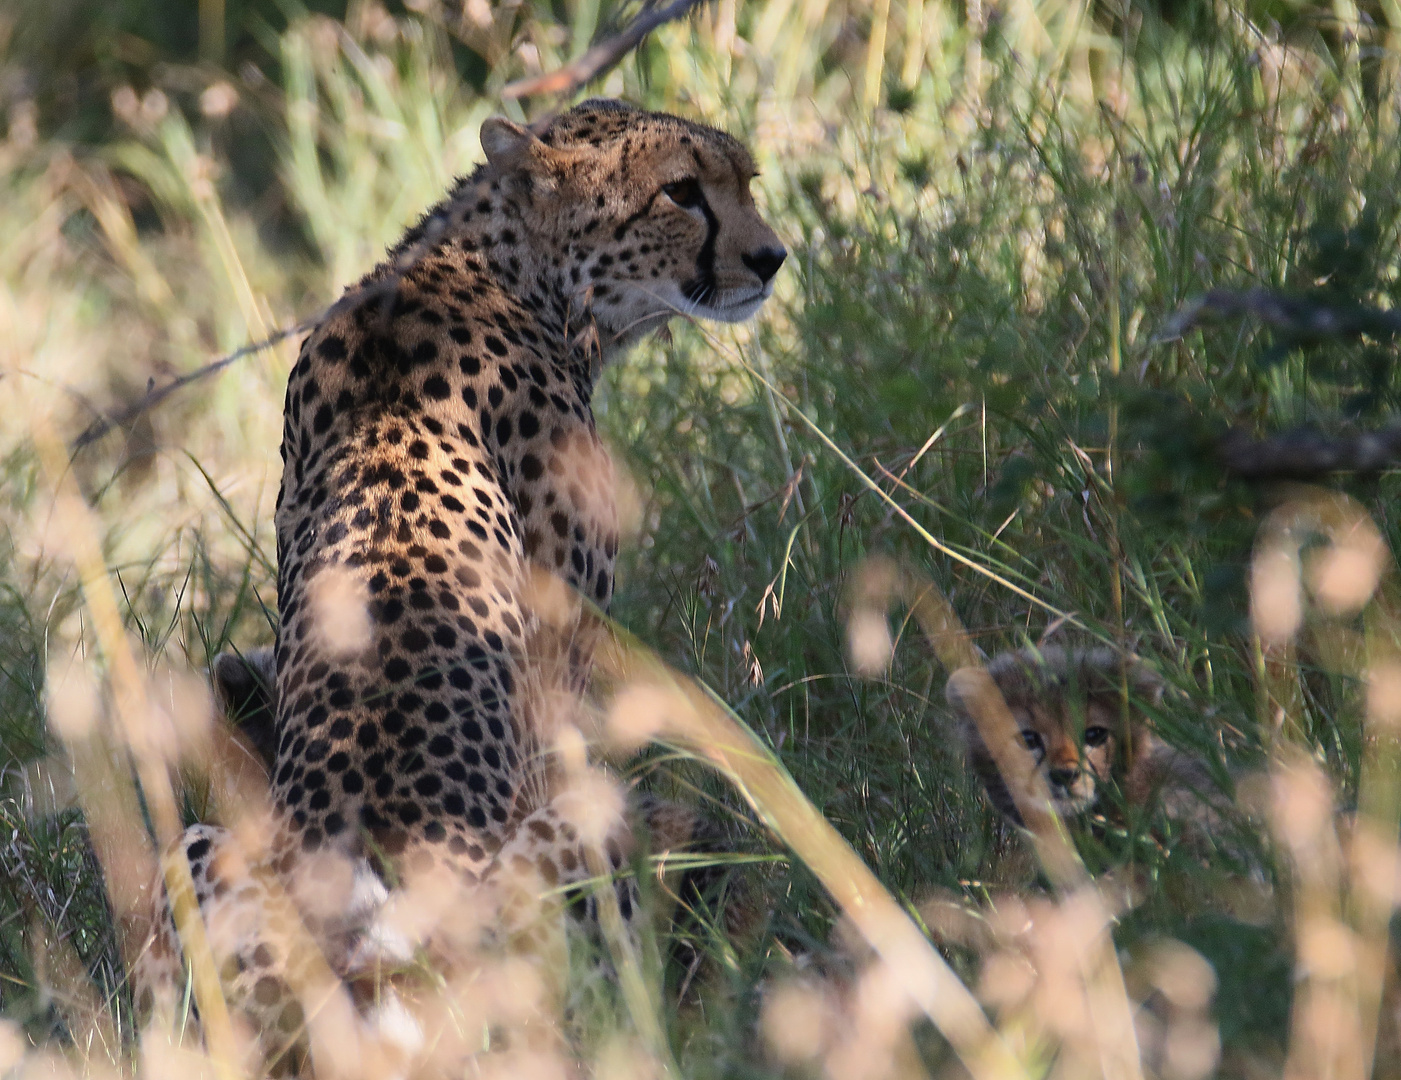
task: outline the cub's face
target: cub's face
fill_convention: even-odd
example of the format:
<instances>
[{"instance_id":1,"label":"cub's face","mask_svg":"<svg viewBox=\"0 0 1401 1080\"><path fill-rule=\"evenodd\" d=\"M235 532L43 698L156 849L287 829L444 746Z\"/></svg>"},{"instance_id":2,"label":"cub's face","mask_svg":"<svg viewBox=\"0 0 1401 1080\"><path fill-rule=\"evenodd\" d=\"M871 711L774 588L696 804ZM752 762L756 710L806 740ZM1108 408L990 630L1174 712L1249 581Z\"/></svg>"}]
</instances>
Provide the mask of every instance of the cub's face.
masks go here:
<instances>
[{"instance_id":1,"label":"cub's face","mask_svg":"<svg viewBox=\"0 0 1401 1080\"><path fill-rule=\"evenodd\" d=\"M554 119L536 135L499 119L486 122L482 143L492 164L523 182L540 220L537 241L560 252L572 291L589 299L596 319L617 338L635 338L676 313L735 323L752 316L771 294L773 279L788 254L774 231L760 218L749 189L756 169L744 145L720 131L665 114L650 113L613 101L589 101Z\"/></svg>"},{"instance_id":2,"label":"cub's face","mask_svg":"<svg viewBox=\"0 0 1401 1080\"><path fill-rule=\"evenodd\" d=\"M1052 807L1065 818L1093 809L1108 782L1124 780L1138 759L1149 752L1154 743L1141 707L1161 700L1162 681L1142 663L1132 659L1125 670L1131 700L1127 730L1123 716L1120 686L1121 666L1117 655L1106 649L1065 649L1048 646L1037 652L1026 650L1000 654L987 664L986 673L1000 694L1016 726L1017 735L1051 797ZM974 714L979 687L986 684L981 673L971 668L952 673L946 691L968 754L970 767L984 785L992 802L1003 814L1020 824L1017 799L1030 800L1037 789L1031 784L1015 798L982 736Z\"/></svg>"},{"instance_id":3,"label":"cub's face","mask_svg":"<svg viewBox=\"0 0 1401 1080\"><path fill-rule=\"evenodd\" d=\"M1112 708L1105 702L1092 699L1076 708L1072 702L1021 702L1011 708L1024 746L1030 752L1049 791L1055 809L1063 816L1072 816L1090 809L1098 799L1099 785L1111 780L1118 750L1117 730L1121 723L1117 707Z\"/></svg>"}]
</instances>

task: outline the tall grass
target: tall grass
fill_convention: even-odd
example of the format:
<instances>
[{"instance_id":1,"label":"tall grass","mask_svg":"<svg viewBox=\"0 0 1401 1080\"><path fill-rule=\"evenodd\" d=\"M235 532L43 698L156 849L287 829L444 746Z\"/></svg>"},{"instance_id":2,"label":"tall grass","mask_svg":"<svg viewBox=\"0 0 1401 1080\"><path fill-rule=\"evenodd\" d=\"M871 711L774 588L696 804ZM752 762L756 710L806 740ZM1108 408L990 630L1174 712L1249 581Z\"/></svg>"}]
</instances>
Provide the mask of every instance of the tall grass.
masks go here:
<instances>
[{"instance_id":1,"label":"tall grass","mask_svg":"<svg viewBox=\"0 0 1401 1080\"><path fill-rule=\"evenodd\" d=\"M792 251L773 302L753 327L679 326L606 372L597 413L637 491L637 535L624 553L612 615L632 644L616 669L681 695L676 729L624 766L629 777L729 822L745 928L718 906L683 924L702 963L660 972L641 962L646 993L602 998L583 1038L600 1072L667 1067L698 1076L996 1074L1188 1077L1401 1074L1394 966L1387 949L1396 849L1392 583L1384 553L1398 541L1391 474L1342 482L1354 502L1249 487L1222 474L1212 448L1227 424L1263 434L1307 423L1372 426L1397 409L1393 349L1381 342L1301 341L1236 320L1201 326L1168 343L1155 334L1188 299L1212 287L1310 290L1332 304L1395 305L1400 218L1394 25L1360 18L1303 41L1224 9L1203 29L1082 5L722 1L659 31L595 90L704 118L746 137L761 164L760 200ZM84 144L45 93L11 101L0 157L0 364L13 418L0 429L0 751L0 1066L139 1073L197 1067L136 1047L119 939L124 888L93 857L162 824L150 790L138 802L118 726L121 651L152 679L203 668L220 648L270 642L276 620L272 528L282 392L294 345L267 350L172 398L60 465L51 448L146 389L329 304L479 154L475 133L509 79L572 58L627 11L581 4L357 7L342 21L302 14L243 49L254 66L107 69L110 108ZM1076 873L1047 875L966 774L941 701L947 669L910 607L890 609L891 661L873 677L847 655L853 583L877 555L933 582L956 614L963 650L1090 638L1133 647L1169 681L1154 727L1239 790L1244 835L1202 856L1155 822L1077 831ZM1381 538L1352 573L1383 579L1343 604L1319 585L1320 559L1353 551L1346 526ZM199 762L184 763L181 812L191 820L218 808ZM1297 616L1281 633L1258 622L1269 588L1294 599ZM65 671L83 671L86 726L74 736ZM10 38L7 71L43 60L33 33ZM115 597L123 632L94 621L93 587ZM106 569L83 578L76 528ZM125 840L102 832L120 810L138 826ZM1335 833L1329 804L1358 811Z\"/></svg>"}]
</instances>

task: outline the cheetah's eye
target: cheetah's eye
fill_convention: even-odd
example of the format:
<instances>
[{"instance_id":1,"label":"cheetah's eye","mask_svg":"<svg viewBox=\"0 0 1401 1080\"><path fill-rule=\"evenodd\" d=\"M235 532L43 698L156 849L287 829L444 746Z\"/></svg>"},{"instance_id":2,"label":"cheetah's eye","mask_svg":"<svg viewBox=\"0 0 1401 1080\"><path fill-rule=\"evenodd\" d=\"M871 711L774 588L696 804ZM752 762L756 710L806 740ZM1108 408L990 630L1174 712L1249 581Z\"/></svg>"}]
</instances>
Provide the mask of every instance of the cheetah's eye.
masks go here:
<instances>
[{"instance_id":1,"label":"cheetah's eye","mask_svg":"<svg viewBox=\"0 0 1401 1080\"><path fill-rule=\"evenodd\" d=\"M700 185L696 178L692 177L663 185L662 190L676 205L684 209L694 208L703 204L704 198Z\"/></svg>"},{"instance_id":2,"label":"cheetah's eye","mask_svg":"<svg viewBox=\"0 0 1401 1080\"><path fill-rule=\"evenodd\" d=\"M1041 735L1033 730L1024 730L1020 733L1025 746L1028 750L1035 754L1041 754L1044 750L1044 743Z\"/></svg>"},{"instance_id":3,"label":"cheetah's eye","mask_svg":"<svg viewBox=\"0 0 1401 1080\"><path fill-rule=\"evenodd\" d=\"M1092 726L1085 729L1084 742L1087 747L1094 748L1102 746L1108 741L1110 733L1108 728L1103 726Z\"/></svg>"}]
</instances>

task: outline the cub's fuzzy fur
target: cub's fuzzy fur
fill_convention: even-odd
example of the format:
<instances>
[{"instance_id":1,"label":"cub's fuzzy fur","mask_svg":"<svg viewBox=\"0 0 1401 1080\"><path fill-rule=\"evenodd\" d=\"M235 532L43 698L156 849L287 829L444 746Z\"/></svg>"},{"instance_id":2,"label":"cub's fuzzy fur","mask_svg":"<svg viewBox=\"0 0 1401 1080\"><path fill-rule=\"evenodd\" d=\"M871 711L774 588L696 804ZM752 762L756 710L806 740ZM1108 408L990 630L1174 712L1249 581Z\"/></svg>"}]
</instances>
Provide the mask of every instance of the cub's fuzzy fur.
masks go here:
<instances>
[{"instance_id":1,"label":"cub's fuzzy fur","mask_svg":"<svg viewBox=\"0 0 1401 1080\"><path fill-rule=\"evenodd\" d=\"M1164 686L1160 677L1137 658L1129 658L1125 666L1111 649L1044 647L1038 650L1025 649L999 654L987 666L987 673L1002 695L1059 813L1068 818L1096 808L1105 785L1116 783L1130 807L1143 808L1158 802L1169 817L1210 827L1219 817L1220 790L1205 762L1161 742L1151 732L1143 709L1160 703ZM968 667L952 673L945 691L973 770L998 810L1015 823L1022 824L1016 802L982 737L972 712L977 672ZM1128 723L1124 722L1120 676L1126 676L1129 694Z\"/></svg>"}]
</instances>

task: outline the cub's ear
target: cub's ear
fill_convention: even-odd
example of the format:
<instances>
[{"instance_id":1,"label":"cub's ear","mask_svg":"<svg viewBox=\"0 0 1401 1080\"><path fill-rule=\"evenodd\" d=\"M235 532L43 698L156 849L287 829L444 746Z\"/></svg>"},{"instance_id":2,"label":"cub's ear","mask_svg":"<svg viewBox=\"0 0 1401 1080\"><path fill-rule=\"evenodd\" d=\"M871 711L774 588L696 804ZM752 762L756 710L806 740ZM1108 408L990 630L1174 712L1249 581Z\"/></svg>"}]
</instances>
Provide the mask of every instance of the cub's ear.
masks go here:
<instances>
[{"instance_id":1,"label":"cub's ear","mask_svg":"<svg viewBox=\"0 0 1401 1080\"><path fill-rule=\"evenodd\" d=\"M535 135L526 128L498 115L484 121L480 131L480 142L489 163L499 169L510 169L518 164L539 140Z\"/></svg>"},{"instance_id":2,"label":"cub's ear","mask_svg":"<svg viewBox=\"0 0 1401 1080\"><path fill-rule=\"evenodd\" d=\"M1161 703L1164 692L1164 681L1158 673L1140 660L1134 658L1129 667L1128 672L1131 694L1142 702L1155 706Z\"/></svg>"}]
</instances>

